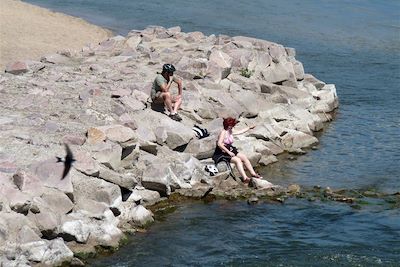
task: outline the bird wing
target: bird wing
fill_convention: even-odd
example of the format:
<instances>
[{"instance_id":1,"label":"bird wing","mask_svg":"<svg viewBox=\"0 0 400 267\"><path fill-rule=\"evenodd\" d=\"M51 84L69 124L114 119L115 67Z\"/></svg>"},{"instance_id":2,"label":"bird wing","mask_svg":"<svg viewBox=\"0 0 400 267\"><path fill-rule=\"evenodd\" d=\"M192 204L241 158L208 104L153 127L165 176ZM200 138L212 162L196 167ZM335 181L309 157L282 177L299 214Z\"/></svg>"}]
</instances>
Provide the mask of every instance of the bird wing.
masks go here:
<instances>
[{"instance_id":1,"label":"bird wing","mask_svg":"<svg viewBox=\"0 0 400 267\"><path fill-rule=\"evenodd\" d=\"M71 150L67 144L65 144L66 154L65 160L64 163L64 167L63 174L61 180L63 180L68 174L71 168L72 164L75 160L73 156L73 154Z\"/></svg>"},{"instance_id":2,"label":"bird wing","mask_svg":"<svg viewBox=\"0 0 400 267\"><path fill-rule=\"evenodd\" d=\"M69 161L73 160L73 154L71 150L67 144L65 144L66 154L66 159L65 157L66 161L70 160Z\"/></svg>"},{"instance_id":3,"label":"bird wing","mask_svg":"<svg viewBox=\"0 0 400 267\"><path fill-rule=\"evenodd\" d=\"M65 162L64 163L64 169L63 174L61 180L63 180L68 174L71 167L71 163Z\"/></svg>"}]
</instances>

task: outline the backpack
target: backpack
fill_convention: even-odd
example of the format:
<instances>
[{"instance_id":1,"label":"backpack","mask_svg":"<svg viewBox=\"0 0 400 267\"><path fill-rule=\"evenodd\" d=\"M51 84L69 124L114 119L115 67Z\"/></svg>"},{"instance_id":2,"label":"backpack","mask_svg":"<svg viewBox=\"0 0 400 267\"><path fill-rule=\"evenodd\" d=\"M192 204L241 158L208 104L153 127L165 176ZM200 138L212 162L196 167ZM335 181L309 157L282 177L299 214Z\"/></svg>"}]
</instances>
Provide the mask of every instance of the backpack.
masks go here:
<instances>
[{"instance_id":1,"label":"backpack","mask_svg":"<svg viewBox=\"0 0 400 267\"><path fill-rule=\"evenodd\" d=\"M194 131L197 138L201 139L209 136L208 130L204 128L202 128L196 125L194 125L193 130Z\"/></svg>"},{"instance_id":2,"label":"backpack","mask_svg":"<svg viewBox=\"0 0 400 267\"><path fill-rule=\"evenodd\" d=\"M214 175L218 174L218 170L217 167L213 164L209 164L211 165L206 165L205 167L205 171L207 171L210 175L211 176L216 176Z\"/></svg>"}]
</instances>

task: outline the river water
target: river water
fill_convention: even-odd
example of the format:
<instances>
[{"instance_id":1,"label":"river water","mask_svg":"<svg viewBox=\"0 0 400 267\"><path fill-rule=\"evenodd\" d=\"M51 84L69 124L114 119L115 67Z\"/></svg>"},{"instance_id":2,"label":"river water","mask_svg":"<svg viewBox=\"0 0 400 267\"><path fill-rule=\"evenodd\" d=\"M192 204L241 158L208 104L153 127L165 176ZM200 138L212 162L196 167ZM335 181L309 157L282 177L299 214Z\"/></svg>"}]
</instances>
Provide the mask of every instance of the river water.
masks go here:
<instances>
[{"instance_id":1,"label":"river water","mask_svg":"<svg viewBox=\"0 0 400 267\"><path fill-rule=\"evenodd\" d=\"M293 161L284 160L260 170L263 176L274 183L283 185L297 183L305 187L319 185L333 188L366 189L387 193L400 192L400 111L400 1L351 0L343 1L283 0L279 1L265 0L242 1L220 0L187 1L179 0L162 1L90 0L30 0L29 2L68 14L75 15L124 35L132 29L142 29L149 25L160 25L166 27L180 25L183 31L201 31L208 34L246 35L273 41L297 49L296 58L302 62L307 72L328 83L334 83L337 88L340 104L335 120L322 132L317 150L312 150ZM250 206L243 202L190 203L179 206L176 211L158 220L147 232L132 236L128 244L115 254L91 262L92 266L400 266L400 209L377 201L369 201L358 210L342 203L291 199L282 204L266 203Z\"/></svg>"}]
</instances>

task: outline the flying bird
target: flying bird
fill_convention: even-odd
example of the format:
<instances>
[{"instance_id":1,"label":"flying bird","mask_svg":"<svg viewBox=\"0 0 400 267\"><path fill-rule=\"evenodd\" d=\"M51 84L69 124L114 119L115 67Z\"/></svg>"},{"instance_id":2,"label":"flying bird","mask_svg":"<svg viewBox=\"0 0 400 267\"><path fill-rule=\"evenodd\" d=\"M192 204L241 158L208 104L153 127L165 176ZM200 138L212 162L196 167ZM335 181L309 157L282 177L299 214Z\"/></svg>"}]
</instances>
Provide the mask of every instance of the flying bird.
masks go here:
<instances>
[{"instance_id":1,"label":"flying bird","mask_svg":"<svg viewBox=\"0 0 400 267\"><path fill-rule=\"evenodd\" d=\"M73 156L72 152L67 144L63 144L65 145L66 154L65 158L63 158L57 157L57 162L63 162L64 164L64 169L63 174L61 180L63 180L68 174L73 163L74 162L76 161Z\"/></svg>"}]
</instances>

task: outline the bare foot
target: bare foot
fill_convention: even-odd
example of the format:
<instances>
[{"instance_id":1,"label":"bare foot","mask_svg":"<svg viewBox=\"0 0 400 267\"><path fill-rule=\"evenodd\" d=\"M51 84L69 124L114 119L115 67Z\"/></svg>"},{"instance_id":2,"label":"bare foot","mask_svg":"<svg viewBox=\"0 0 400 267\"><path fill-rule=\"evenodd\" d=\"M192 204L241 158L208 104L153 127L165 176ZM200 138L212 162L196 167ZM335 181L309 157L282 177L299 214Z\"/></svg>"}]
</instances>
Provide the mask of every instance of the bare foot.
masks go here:
<instances>
[{"instance_id":1,"label":"bare foot","mask_svg":"<svg viewBox=\"0 0 400 267\"><path fill-rule=\"evenodd\" d=\"M243 183L246 184L248 184L251 180L251 179L247 177L243 179Z\"/></svg>"}]
</instances>

